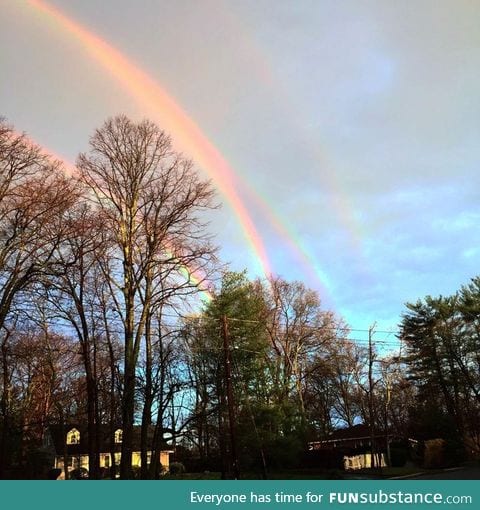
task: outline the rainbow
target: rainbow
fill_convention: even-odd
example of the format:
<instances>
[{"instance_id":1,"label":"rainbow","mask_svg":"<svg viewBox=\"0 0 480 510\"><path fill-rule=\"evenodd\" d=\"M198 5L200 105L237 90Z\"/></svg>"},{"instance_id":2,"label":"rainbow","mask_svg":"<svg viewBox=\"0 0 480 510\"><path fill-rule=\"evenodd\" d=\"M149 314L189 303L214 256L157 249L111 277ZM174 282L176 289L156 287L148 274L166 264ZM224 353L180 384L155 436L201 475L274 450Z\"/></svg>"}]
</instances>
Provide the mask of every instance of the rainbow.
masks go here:
<instances>
[{"instance_id":1,"label":"rainbow","mask_svg":"<svg viewBox=\"0 0 480 510\"><path fill-rule=\"evenodd\" d=\"M332 160L332 150L320 140L311 141L311 134L306 128L311 122L310 116L304 115L308 109L308 105L303 105L297 96L293 96L285 85L285 80L277 74L266 54L255 40L255 36L240 19L237 12L233 13L233 8L224 2L220 2L216 7L221 10L221 17L227 24L227 30L235 34L237 44L241 45L242 51L248 58L249 66L268 90L276 95L276 104L280 105L292 129L301 136L305 150L310 154L321 170L318 174L320 185L329 192L325 199L330 210L334 212L348 234L350 246L364 271L370 276L369 264L362 245L362 227L356 219L349 198L338 177L339 162ZM246 191L277 231L311 276L325 286L330 291L332 286L327 275L313 258L303 241L288 220L274 213L277 206L262 198L252 189L246 189Z\"/></svg>"},{"instance_id":2,"label":"rainbow","mask_svg":"<svg viewBox=\"0 0 480 510\"><path fill-rule=\"evenodd\" d=\"M59 26L77 38L88 53L122 85L150 114L166 123L174 138L210 176L226 199L237 216L246 237L255 254L264 275L268 278L271 274L271 265L263 242L245 205L237 192L238 187L243 188L261 209L266 217L285 243L311 276L320 283L324 294L330 285L327 276L319 267L301 244L301 240L295 234L274 212L272 207L250 186L240 179L224 158L193 121L157 83L122 54L102 39L43 0L28 0L29 4L45 14Z\"/></svg>"},{"instance_id":3,"label":"rainbow","mask_svg":"<svg viewBox=\"0 0 480 510\"><path fill-rule=\"evenodd\" d=\"M46 14L60 26L78 39L93 58L117 80L139 103L144 105L149 113L167 123L177 143L186 148L197 163L206 170L221 192L226 198L238 217L246 238L257 257L262 273L268 277L271 273L270 264L264 244L247 209L236 190L238 183L235 175L221 155L196 125L165 91L154 82L151 78L105 41L42 0L29 0L29 4Z\"/></svg>"}]
</instances>

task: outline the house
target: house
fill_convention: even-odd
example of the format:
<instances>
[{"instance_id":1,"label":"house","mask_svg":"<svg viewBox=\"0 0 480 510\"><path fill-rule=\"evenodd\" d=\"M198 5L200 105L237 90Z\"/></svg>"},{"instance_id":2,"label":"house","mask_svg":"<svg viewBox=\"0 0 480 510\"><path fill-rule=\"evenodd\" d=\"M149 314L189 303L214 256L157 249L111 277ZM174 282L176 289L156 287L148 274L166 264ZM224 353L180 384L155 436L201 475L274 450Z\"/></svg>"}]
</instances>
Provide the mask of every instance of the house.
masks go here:
<instances>
[{"instance_id":1,"label":"house","mask_svg":"<svg viewBox=\"0 0 480 510\"><path fill-rule=\"evenodd\" d=\"M354 470L372 467L371 442L372 444L372 432L369 426L365 424L359 424L354 426L336 430L331 433L325 439L308 443L308 450L312 452L320 450L328 451L338 451L343 457L343 465L345 470ZM373 430L373 436L376 453L375 454L375 465L384 467L386 464L385 453L388 448L387 445L391 442L393 438L384 432Z\"/></svg>"},{"instance_id":2,"label":"house","mask_svg":"<svg viewBox=\"0 0 480 510\"><path fill-rule=\"evenodd\" d=\"M54 459L54 467L63 470L59 479L65 479L65 463L69 472L81 468L89 470L88 445L88 431L85 425L76 423L65 425L52 425L45 431L43 439L43 447L53 453ZM113 460L118 467L120 463L123 432L120 427L114 431L114 459L112 459L110 444L110 427L100 426L100 443L99 447L100 453L100 468L111 468ZM140 440L140 427L135 425L133 437L132 467L141 467ZM159 455L159 460L163 471L168 471L170 462L170 455L174 451L164 443ZM150 440L153 435L153 427L149 432ZM151 457L151 452L147 452L148 462Z\"/></svg>"}]
</instances>

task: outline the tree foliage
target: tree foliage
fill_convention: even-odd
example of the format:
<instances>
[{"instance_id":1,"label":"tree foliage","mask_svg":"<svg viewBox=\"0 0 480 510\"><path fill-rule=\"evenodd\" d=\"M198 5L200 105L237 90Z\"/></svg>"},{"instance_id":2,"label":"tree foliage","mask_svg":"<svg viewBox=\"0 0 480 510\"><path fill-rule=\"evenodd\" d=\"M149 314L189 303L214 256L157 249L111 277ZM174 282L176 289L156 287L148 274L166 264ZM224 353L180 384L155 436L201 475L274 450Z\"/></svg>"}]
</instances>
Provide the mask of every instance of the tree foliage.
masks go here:
<instances>
[{"instance_id":1,"label":"tree foliage","mask_svg":"<svg viewBox=\"0 0 480 510\"><path fill-rule=\"evenodd\" d=\"M401 334L406 343L408 354L407 360L410 376L417 389L416 397L417 401L416 407L412 412L413 427L426 438L440 437L457 440L471 453L479 453L480 384L479 369L479 346L478 323L480 315L480 280L476 278L468 285L463 287L453 296L433 298L429 296L412 304L407 304L407 311L403 316Z\"/></svg>"}]
</instances>

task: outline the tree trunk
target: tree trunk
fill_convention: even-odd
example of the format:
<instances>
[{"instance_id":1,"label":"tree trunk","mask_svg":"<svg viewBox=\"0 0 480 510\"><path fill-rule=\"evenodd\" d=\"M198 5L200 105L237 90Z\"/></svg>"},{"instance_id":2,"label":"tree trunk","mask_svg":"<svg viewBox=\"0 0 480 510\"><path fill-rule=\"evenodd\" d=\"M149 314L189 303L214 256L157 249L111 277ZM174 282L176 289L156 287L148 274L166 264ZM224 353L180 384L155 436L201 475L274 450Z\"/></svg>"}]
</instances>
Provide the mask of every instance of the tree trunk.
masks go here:
<instances>
[{"instance_id":1,"label":"tree trunk","mask_svg":"<svg viewBox=\"0 0 480 510\"><path fill-rule=\"evenodd\" d=\"M140 447L141 455L141 478L146 480L149 476L148 459L148 434L151 424L152 419L151 418L153 399L152 368L153 368L152 357L151 321L150 314L147 318L145 328L145 375L144 398L144 402L142 414ZM151 455L151 459L153 459L153 455Z\"/></svg>"}]
</instances>

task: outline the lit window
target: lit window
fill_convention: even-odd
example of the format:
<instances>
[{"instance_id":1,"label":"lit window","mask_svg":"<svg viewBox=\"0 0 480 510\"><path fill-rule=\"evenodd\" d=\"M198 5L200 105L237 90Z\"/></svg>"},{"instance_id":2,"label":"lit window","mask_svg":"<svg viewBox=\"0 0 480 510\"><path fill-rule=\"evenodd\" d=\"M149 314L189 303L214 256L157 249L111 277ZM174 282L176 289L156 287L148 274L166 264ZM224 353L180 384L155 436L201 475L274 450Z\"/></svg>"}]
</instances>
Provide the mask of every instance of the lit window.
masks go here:
<instances>
[{"instance_id":1,"label":"lit window","mask_svg":"<svg viewBox=\"0 0 480 510\"><path fill-rule=\"evenodd\" d=\"M123 433L122 429L117 429L115 432L115 443L122 443Z\"/></svg>"},{"instance_id":2,"label":"lit window","mask_svg":"<svg viewBox=\"0 0 480 510\"><path fill-rule=\"evenodd\" d=\"M79 444L80 442L80 433L77 429L73 428L67 433L67 437L66 444L68 445Z\"/></svg>"}]
</instances>

